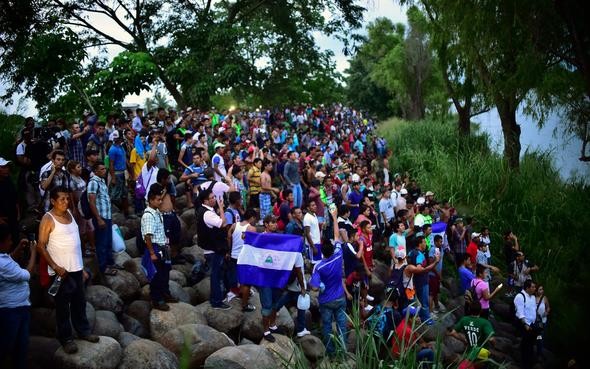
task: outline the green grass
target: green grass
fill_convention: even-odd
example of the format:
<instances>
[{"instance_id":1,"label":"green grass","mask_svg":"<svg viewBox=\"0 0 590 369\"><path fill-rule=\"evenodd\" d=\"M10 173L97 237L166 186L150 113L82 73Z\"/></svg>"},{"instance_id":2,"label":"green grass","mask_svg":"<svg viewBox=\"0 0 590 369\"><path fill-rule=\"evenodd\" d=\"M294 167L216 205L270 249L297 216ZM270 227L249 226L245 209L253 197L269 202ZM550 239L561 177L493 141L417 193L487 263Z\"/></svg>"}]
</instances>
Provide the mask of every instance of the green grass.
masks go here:
<instances>
[{"instance_id":1,"label":"green grass","mask_svg":"<svg viewBox=\"0 0 590 369\"><path fill-rule=\"evenodd\" d=\"M429 120L417 122L406 122L393 118L381 124L380 131L387 139L394 156L390 162L392 173L407 171L418 181L424 191L431 190L441 199L450 199L454 206L476 218L475 229L488 225L492 234L492 252L498 265L504 267L501 234L511 228L519 238L519 243L530 261L541 266L540 272L534 275L534 279L545 286L546 294L550 300L552 309L549 326L549 344L554 353L558 353L565 359L572 355L580 357L588 342L586 330L575 329L580 322L585 321L584 311L588 311L589 305L585 286L590 285L590 273L585 265L590 256L585 235L590 227L590 217L586 215L590 201L590 189L580 181L563 182L553 164L549 154L535 151L524 153L519 173L509 170L501 156L490 151L489 138L484 134L476 134L466 138L459 137L454 122Z\"/></svg>"}]
</instances>

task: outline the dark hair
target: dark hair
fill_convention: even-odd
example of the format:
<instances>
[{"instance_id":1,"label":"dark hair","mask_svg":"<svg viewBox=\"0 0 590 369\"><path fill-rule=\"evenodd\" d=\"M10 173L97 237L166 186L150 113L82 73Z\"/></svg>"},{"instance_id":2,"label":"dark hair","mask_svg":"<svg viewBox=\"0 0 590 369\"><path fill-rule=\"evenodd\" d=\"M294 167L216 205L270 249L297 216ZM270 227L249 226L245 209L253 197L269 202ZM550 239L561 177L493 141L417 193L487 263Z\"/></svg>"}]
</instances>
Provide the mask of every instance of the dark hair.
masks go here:
<instances>
[{"instance_id":1,"label":"dark hair","mask_svg":"<svg viewBox=\"0 0 590 369\"><path fill-rule=\"evenodd\" d=\"M481 310L481 305L479 301L479 299L473 299L470 304L469 306L470 310L470 314L476 316L480 314Z\"/></svg>"},{"instance_id":2,"label":"dark hair","mask_svg":"<svg viewBox=\"0 0 590 369\"><path fill-rule=\"evenodd\" d=\"M415 240L416 240L416 245L420 245L425 238L422 236L417 236Z\"/></svg>"},{"instance_id":3,"label":"dark hair","mask_svg":"<svg viewBox=\"0 0 590 369\"><path fill-rule=\"evenodd\" d=\"M258 158L256 158L253 160L253 164L257 164L258 162L262 162L262 159Z\"/></svg>"},{"instance_id":4,"label":"dark hair","mask_svg":"<svg viewBox=\"0 0 590 369\"><path fill-rule=\"evenodd\" d=\"M359 214L363 214L369 207L365 205L363 205L361 204L359 208Z\"/></svg>"},{"instance_id":5,"label":"dark hair","mask_svg":"<svg viewBox=\"0 0 590 369\"><path fill-rule=\"evenodd\" d=\"M50 199L53 200L57 200L58 196L59 198L59 193L64 193L68 194L70 193L69 189L68 189L63 186L58 186L50 190Z\"/></svg>"},{"instance_id":6,"label":"dark hair","mask_svg":"<svg viewBox=\"0 0 590 369\"><path fill-rule=\"evenodd\" d=\"M270 164L272 164L272 162L267 159L264 159L263 162L263 168L264 168Z\"/></svg>"},{"instance_id":7,"label":"dark hair","mask_svg":"<svg viewBox=\"0 0 590 369\"><path fill-rule=\"evenodd\" d=\"M422 228L423 232L427 231L426 230L426 229L431 228L432 228L432 225L430 224L424 224Z\"/></svg>"},{"instance_id":8,"label":"dark hair","mask_svg":"<svg viewBox=\"0 0 590 369\"><path fill-rule=\"evenodd\" d=\"M157 196L162 195L163 191L164 191L164 187L158 183L154 183L150 186L148 194L148 201L152 200Z\"/></svg>"},{"instance_id":9,"label":"dark hair","mask_svg":"<svg viewBox=\"0 0 590 369\"><path fill-rule=\"evenodd\" d=\"M290 194L292 194L293 191L291 189L287 188L282 190L282 195L285 200Z\"/></svg>"},{"instance_id":10,"label":"dark hair","mask_svg":"<svg viewBox=\"0 0 590 369\"><path fill-rule=\"evenodd\" d=\"M299 209L299 210L302 208L295 206L292 208L291 208L290 212L293 216L295 213L295 211Z\"/></svg>"},{"instance_id":11,"label":"dark hair","mask_svg":"<svg viewBox=\"0 0 590 369\"><path fill-rule=\"evenodd\" d=\"M214 172L213 168L209 167L207 167L204 171L204 176L208 179L214 177Z\"/></svg>"},{"instance_id":12,"label":"dark hair","mask_svg":"<svg viewBox=\"0 0 590 369\"><path fill-rule=\"evenodd\" d=\"M91 150L86 150L85 152L85 156L87 157L93 155L98 155L98 151L93 149L89 149Z\"/></svg>"},{"instance_id":13,"label":"dark hair","mask_svg":"<svg viewBox=\"0 0 590 369\"><path fill-rule=\"evenodd\" d=\"M395 223L394 221L393 228L394 232L398 232L398 231L400 227L403 223L402 221L396 221Z\"/></svg>"},{"instance_id":14,"label":"dark hair","mask_svg":"<svg viewBox=\"0 0 590 369\"><path fill-rule=\"evenodd\" d=\"M321 245L321 252L323 256L327 258L333 255L335 249L334 246L329 239L324 239Z\"/></svg>"},{"instance_id":15,"label":"dark hair","mask_svg":"<svg viewBox=\"0 0 590 369\"><path fill-rule=\"evenodd\" d=\"M105 166L105 164L103 162L99 161L95 163L92 168L93 172L96 172L100 166Z\"/></svg>"},{"instance_id":16,"label":"dark hair","mask_svg":"<svg viewBox=\"0 0 590 369\"><path fill-rule=\"evenodd\" d=\"M436 242L440 240L441 242L443 239L443 237L442 236L437 234L437 235L434 236L434 242Z\"/></svg>"},{"instance_id":17,"label":"dark hair","mask_svg":"<svg viewBox=\"0 0 590 369\"><path fill-rule=\"evenodd\" d=\"M228 197L229 203L233 205L234 204L241 200L241 194L237 191L231 191L233 192L229 192Z\"/></svg>"},{"instance_id":18,"label":"dark hair","mask_svg":"<svg viewBox=\"0 0 590 369\"><path fill-rule=\"evenodd\" d=\"M527 281L526 279L523 285L523 289L525 289L525 290L531 287L531 285L535 284L535 283L532 279L528 279Z\"/></svg>"},{"instance_id":19,"label":"dark hair","mask_svg":"<svg viewBox=\"0 0 590 369\"><path fill-rule=\"evenodd\" d=\"M198 197L199 201L202 203L207 200L208 200L209 196L212 192L211 190L207 189L200 191Z\"/></svg>"},{"instance_id":20,"label":"dark hair","mask_svg":"<svg viewBox=\"0 0 590 369\"><path fill-rule=\"evenodd\" d=\"M370 224L370 221L366 220L365 220L361 222L360 221L359 227L361 231L368 225Z\"/></svg>"},{"instance_id":21,"label":"dark hair","mask_svg":"<svg viewBox=\"0 0 590 369\"><path fill-rule=\"evenodd\" d=\"M246 209L244 214L242 218L242 220L246 220L252 218L258 219L258 215L257 213L254 209L250 208Z\"/></svg>"},{"instance_id":22,"label":"dark hair","mask_svg":"<svg viewBox=\"0 0 590 369\"><path fill-rule=\"evenodd\" d=\"M348 205L344 204L343 204L339 206L338 215L341 216L342 216L347 213L350 212L350 209Z\"/></svg>"},{"instance_id":23,"label":"dark hair","mask_svg":"<svg viewBox=\"0 0 590 369\"><path fill-rule=\"evenodd\" d=\"M51 155L51 159L53 160L55 159L57 155L64 156L64 157L66 156L64 151L57 149L59 150L54 150Z\"/></svg>"},{"instance_id":24,"label":"dark hair","mask_svg":"<svg viewBox=\"0 0 590 369\"><path fill-rule=\"evenodd\" d=\"M163 168L158 170L156 181L159 182L169 177L170 176L170 172L167 169Z\"/></svg>"},{"instance_id":25,"label":"dark hair","mask_svg":"<svg viewBox=\"0 0 590 369\"><path fill-rule=\"evenodd\" d=\"M481 264L477 264L476 267L476 276L483 276L485 275L486 267Z\"/></svg>"},{"instance_id":26,"label":"dark hair","mask_svg":"<svg viewBox=\"0 0 590 369\"><path fill-rule=\"evenodd\" d=\"M236 176L242 169L242 167L237 165L234 165L231 172L233 176Z\"/></svg>"},{"instance_id":27,"label":"dark hair","mask_svg":"<svg viewBox=\"0 0 590 369\"><path fill-rule=\"evenodd\" d=\"M106 127L106 123L102 121L100 121L96 123L96 126L102 127Z\"/></svg>"}]
</instances>

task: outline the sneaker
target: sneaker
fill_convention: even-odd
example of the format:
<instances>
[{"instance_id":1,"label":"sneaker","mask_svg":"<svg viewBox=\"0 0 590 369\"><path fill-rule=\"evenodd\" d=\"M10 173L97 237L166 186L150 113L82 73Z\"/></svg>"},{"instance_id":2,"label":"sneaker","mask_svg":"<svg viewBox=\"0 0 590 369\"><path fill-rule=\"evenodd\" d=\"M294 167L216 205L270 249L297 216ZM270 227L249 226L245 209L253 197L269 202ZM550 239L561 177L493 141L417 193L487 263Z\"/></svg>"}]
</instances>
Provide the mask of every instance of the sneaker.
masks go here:
<instances>
[{"instance_id":1,"label":"sneaker","mask_svg":"<svg viewBox=\"0 0 590 369\"><path fill-rule=\"evenodd\" d=\"M155 309L163 311L169 311L170 309L169 305L168 305L163 301L160 301L156 302L152 302L152 307Z\"/></svg>"},{"instance_id":2,"label":"sneaker","mask_svg":"<svg viewBox=\"0 0 590 369\"><path fill-rule=\"evenodd\" d=\"M369 304L366 305L368 306L365 306L364 310L368 312L370 312L373 308L373 306Z\"/></svg>"},{"instance_id":3,"label":"sneaker","mask_svg":"<svg viewBox=\"0 0 590 369\"><path fill-rule=\"evenodd\" d=\"M267 333L269 334L264 334L263 338L268 341L272 343L274 343L276 340L274 336L273 337L272 333Z\"/></svg>"},{"instance_id":4,"label":"sneaker","mask_svg":"<svg viewBox=\"0 0 590 369\"><path fill-rule=\"evenodd\" d=\"M247 304L246 306L242 307L242 311L245 312L251 312L256 310L256 308L255 306L251 304Z\"/></svg>"},{"instance_id":5,"label":"sneaker","mask_svg":"<svg viewBox=\"0 0 590 369\"><path fill-rule=\"evenodd\" d=\"M311 334L311 332L304 328L303 330L297 333L297 337L299 337L300 338L305 336Z\"/></svg>"},{"instance_id":6,"label":"sneaker","mask_svg":"<svg viewBox=\"0 0 590 369\"><path fill-rule=\"evenodd\" d=\"M220 305L213 306L212 305L213 309L220 310L230 310L231 308L231 306L226 304L226 303L221 302L223 303L218 304Z\"/></svg>"},{"instance_id":7,"label":"sneaker","mask_svg":"<svg viewBox=\"0 0 590 369\"><path fill-rule=\"evenodd\" d=\"M366 298L368 302L372 302L374 301L374 297L368 294L367 293Z\"/></svg>"},{"instance_id":8,"label":"sneaker","mask_svg":"<svg viewBox=\"0 0 590 369\"><path fill-rule=\"evenodd\" d=\"M226 299L228 303L234 298L238 296L234 293L235 292L229 291L226 296Z\"/></svg>"},{"instance_id":9,"label":"sneaker","mask_svg":"<svg viewBox=\"0 0 590 369\"><path fill-rule=\"evenodd\" d=\"M99 338L100 339L98 335L88 334L89 335L81 336L80 335L79 339L93 343L95 343L99 342Z\"/></svg>"},{"instance_id":10,"label":"sneaker","mask_svg":"<svg viewBox=\"0 0 590 369\"><path fill-rule=\"evenodd\" d=\"M63 349L66 354L73 354L77 352L78 352L78 348L76 344L73 340L69 340L63 345Z\"/></svg>"}]
</instances>

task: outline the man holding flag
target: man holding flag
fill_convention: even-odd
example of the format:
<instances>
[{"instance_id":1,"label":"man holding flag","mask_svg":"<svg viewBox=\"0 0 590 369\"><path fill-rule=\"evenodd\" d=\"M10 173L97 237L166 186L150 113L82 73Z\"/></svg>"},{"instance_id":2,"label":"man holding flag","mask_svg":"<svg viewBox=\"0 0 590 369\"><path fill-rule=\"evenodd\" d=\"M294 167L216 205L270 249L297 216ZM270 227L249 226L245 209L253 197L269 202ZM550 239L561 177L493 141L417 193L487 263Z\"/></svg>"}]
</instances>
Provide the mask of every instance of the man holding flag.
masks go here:
<instances>
[{"instance_id":1,"label":"man holding flag","mask_svg":"<svg viewBox=\"0 0 590 369\"><path fill-rule=\"evenodd\" d=\"M301 237L275 233L277 228L277 219L271 214L264 218L265 233L244 232L244 244L237 261L238 279L244 284L257 286L261 300L264 331L264 339L270 342L276 341L271 333L278 333L278 328L276 324L276 304L281 294L283 288L287 285L297 257L302 251Z\"/></svg>"}]
</instances>

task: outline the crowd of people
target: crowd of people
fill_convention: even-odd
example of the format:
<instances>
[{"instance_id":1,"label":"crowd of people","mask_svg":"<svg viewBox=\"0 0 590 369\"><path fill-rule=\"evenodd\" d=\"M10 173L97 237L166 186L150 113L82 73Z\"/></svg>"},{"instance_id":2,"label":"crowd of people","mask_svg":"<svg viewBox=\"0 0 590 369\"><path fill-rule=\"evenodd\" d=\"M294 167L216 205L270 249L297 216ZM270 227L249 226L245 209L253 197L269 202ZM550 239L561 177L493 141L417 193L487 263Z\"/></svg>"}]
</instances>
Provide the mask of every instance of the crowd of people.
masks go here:
<instances>
[{"instance_id":1,"label":"crowd of people","mask_svg":"<svg viewBox=\"0 0 590 369\"><path fill-rule=\"evenodd\" d=\"M55 300L58 337L66 353L76 353L72 324L79 338L95 343L100 338L91 334L85 312L84 284L92 277L84 267L83 257L96 257L101 277L116 275L122 267L113 261L113 212L118 211L128 219L141 218L139 241L143 267L150 284L150 295L154 309L167 310L176 302L167 285L172 264L183 263L178 211L195 208L197 243L203 249L211 280L210 303L213 309L232 310L229 301L239 297L244 313L257 310L250 300L253 289L259 293L265 340L274 342L277 331L276 316L282 306L293 304L317 289L322 333L329 354L344 347L349 323L345 314L355 314L382 337L394 357L407 347L417 347L417 361L434 361L433 349L414 332L420 322L431 326L445 310L439 299L445 257L457 264L461 291L471 297L466 303L466 314L449 333L469 343L471 361L487 358L486 346L493 343L490 302L503 286L491 287L492 275L500 270L492 264L490 233L488 228L474 229L474 219L461 219L448 201L438 199L432 191L424 192L408 174L389 173L389 145L377 132L377 122L366 114L337 104L324 107L300 106L288 109L242 111L160 110L144 115L143 109L108 115L105 121L90 113L71 125L61 118L38 128L32 118L27 118L17 140L15 159L19 171L17 188L10 181L11 162L0 157L0 188L8 195L0 207L0 319L5 329L0 333L2 356L26 351L28 328L28 280L36 269ZM302 251L295 263L291 280L281 289L241 283L235 266L243 249L245 232L283 233L301 237ZM534 346L539 342L550 311L548 299L530 279L538 267L527 264L515 234L506 231L504 250L516 312L522 329L523 365L530 367ZM386 290L369 293L377 259L391 266ZM40 219L38 231L21 241L19 221L27 211ZM305 309L298 306L296 336L311 334L305 324ZM184 195L177 196L178 183L184 184ZM337 334L332 336L332 322L336 322Z\"/></svg>"}]
</instances>

